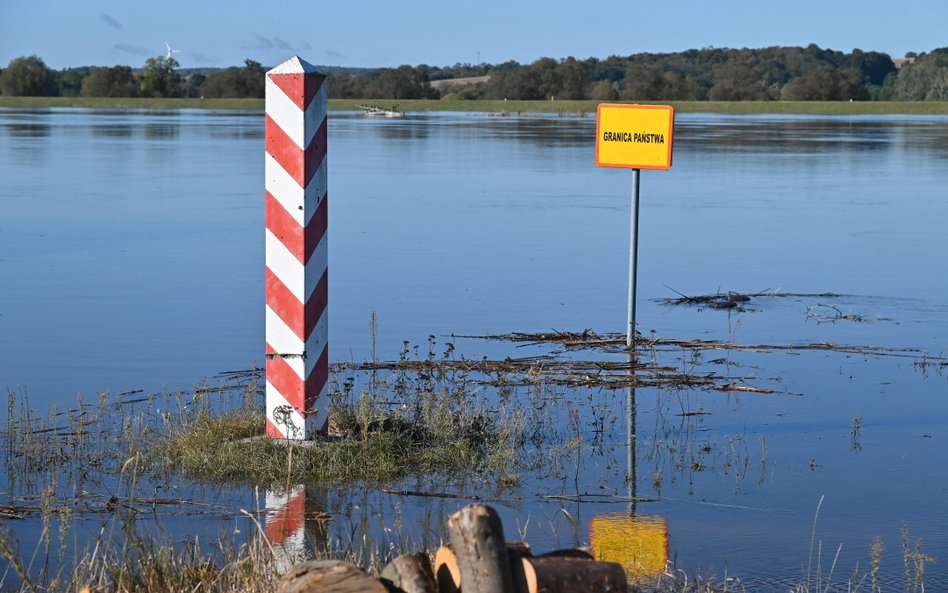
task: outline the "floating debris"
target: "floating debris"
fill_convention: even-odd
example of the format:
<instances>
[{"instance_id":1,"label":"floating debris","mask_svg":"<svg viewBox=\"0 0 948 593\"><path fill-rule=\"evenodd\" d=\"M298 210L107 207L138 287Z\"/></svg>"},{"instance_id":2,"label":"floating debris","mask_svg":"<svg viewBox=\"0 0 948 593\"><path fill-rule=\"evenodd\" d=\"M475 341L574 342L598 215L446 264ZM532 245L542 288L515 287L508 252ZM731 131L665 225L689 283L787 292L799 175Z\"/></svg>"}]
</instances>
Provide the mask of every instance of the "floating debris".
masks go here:
<instances>
[{"instance_id":1,"label":"floating debris","mask_svg":"<svg viewBox=\"0 0 948 593\"><path fill-rule=\"evenodd\" d=\"M743 305L756 298L837 298L843 295L833 293L806 294L802 293L785 293L775 290L767 289L753 293L744 293L732 291L722 292L717 292L713 294L692 296L684 294L666 285L668 289L680 295L676 298L664 298L654 299L655 302L671 306L680 305L701 305L717 309L742 309Z\"/></svg>"},{"instance_id":2,"label":"floating debris","mask_svg":"<svg viewBox=\"0 0 948 593\"><path fill-rule=\"evenodd\" d=\"M893 348L881 346L836 344L829 342L817 342L790 344L743 344L713 340L663 338L659 337L645 338L640 335L636 339L636 346L642 350L654 349L725 350L760 352L787 351L807 351L812 350L882 357L898 357L914 359L920 364L936 365L948 360L948 358L929 354L917 348ZM558 344L569 350L596 349L611 353L630 353L626 346L626 338L624 334L610 334L600 335L586 329L584 332L522 333L476 336L456 335L452 337L515 342L521 342L529 344Z\"/></svg>"},{"instance_id":3,"label":"floating debris","mask_svg":"<svg viewBox=\"0 0 948 593\"><path fill-rule=\"evenodd\" d=\"M680 296L677 298L671 298L657 299L658 302L668 305L705 305L710 308L721 309L739 309L743 303L749 302L752 297L765 295L769 289L752 294L747 294L730 291L723 293L720 292L709 295L704 295L692 296L686 295L670 287L665 286Z\"/></svg>"},{"instance_id":4,"label":"floating debris","mask_svg":"<svg viewBox=\"0 0 948 593\"><path fill-rule=\"evenodd\" d=\"M398 110L398 103L389 108L386 108L369 105L357 105L357 107L363 110L363 115L367 117L401 118L405 118L405 113Z\"/></svg>"},{"instance_id":5,"label":"floating debris","mask_svg":"<svg viewBox=\"0 0 948 593\"><path fill-rule=\"evenodd\" d=\"M838 307L831 305L818 304L812 306L808 306L805 314L807 319L814 319L818 323L834 323L838 321L850 321L860 323L875 321L891 321L893 319L876 315L868 317L850 311L844 312Z\"/></svg>"}]
</instances>

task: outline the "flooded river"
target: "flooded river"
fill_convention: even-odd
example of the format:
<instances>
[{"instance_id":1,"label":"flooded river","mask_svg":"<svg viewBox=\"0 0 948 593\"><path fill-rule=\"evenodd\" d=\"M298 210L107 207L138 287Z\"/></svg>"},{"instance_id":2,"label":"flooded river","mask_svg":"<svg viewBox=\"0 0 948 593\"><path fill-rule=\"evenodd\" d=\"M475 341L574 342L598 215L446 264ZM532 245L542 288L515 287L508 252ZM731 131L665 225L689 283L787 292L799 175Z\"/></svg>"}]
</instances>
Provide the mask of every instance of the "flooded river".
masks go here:
<instances>
[{"instance_id":1,"label":"flooded river","mask_svg":"<svg viewBox=\"0 0 948 593\"><path fill-rule=\"evenodd\" d=\"M696 369L760 391L640 388L632 396L624 390L572 387L556 391L555 432L583 443L508 487L462 480L450 488L493 500L511 533L517 524L534 547L577 546L646 533L667 544L668 562L690 574L739 577L749 587L785 587L805 579L809 566L827 571L840 544L836 579L868 571L874 538L883 541L882 576L897 591L903 571L903 528L911 547L937 559L924 573L932 590L948 587L948 372L943 358L948 342L948 118L683 115L676 118L674 165L670 171L641 173L638 322L643 336L777 347L721 351L684 348L650 354L684 372ZM263 362L263 125L261 113L154 112L0 109L0 384L37 409L72 407L105 392L186 390L208 377ZM330 349L335 361L397 360L406 340L426 352L430 335L440 353L449 341L465 357L517 358L553 348L456 337L517 332L623 332L625 322L631 173L594 167L594 117L427 114L383 122L335 112L330 119ZM361 530L385 543L396 522L407 539L437 546L442 521L465 501L384 494L378 485L321 489L308 486L338 537ZM166 486L175 496L238 508L268 505L264 487L181 484ZM663 300L731 291L757 295L737 310L671 304ZM235 527L235 513L218 513L197 530L212 535ZM38 541L39 521L9 522L28 550ZM162 526L180 538L195 527L186 513L171 513ZM31 487L9 477L4 492L10 500L26 497ZM857 346L848 350L781 349L818 343ZM410 480L390 487L407 491L439 485ZM540 406L538 398L519 396L503 405ZM641 502L618 501L630 492Z\"/></svg>"}]
</instances>

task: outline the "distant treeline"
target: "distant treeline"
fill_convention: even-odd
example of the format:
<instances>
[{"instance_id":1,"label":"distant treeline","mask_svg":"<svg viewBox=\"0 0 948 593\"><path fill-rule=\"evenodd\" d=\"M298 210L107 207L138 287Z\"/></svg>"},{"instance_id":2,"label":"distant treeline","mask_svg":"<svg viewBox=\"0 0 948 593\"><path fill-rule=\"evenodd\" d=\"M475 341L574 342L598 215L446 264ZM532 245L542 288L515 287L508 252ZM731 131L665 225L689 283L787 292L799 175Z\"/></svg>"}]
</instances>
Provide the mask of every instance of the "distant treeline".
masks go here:
<instances>
[{"instance_id":1,"label":"distant treeline","mask_svg":"<svg viewBox=\"0 0 948 593\"><path fill-rule=\"evenodd\" d=\"M948 46L925 53L907 55L899 69L888 54L871 51L838 52L811 44L806 47L774 47L759 49L708 48L661 54L648 53L581 60L542 58L528 65L512 61L499 64L457 64L449 67L413 66L405 65L395 68L328 68L330 97L350 99L485 99L544 100L567 99L669 101L679 100L746 101L948 100ZM57 71L49 69L38 56L16 58L0 72L0 92L5 95L36 96L263 98L265 68L258 62L248 59L242 67L182 71L174 58L162 57L149 58L142 69L134 71L128 66L74 68Z\"/></svg>"}]
</instances>

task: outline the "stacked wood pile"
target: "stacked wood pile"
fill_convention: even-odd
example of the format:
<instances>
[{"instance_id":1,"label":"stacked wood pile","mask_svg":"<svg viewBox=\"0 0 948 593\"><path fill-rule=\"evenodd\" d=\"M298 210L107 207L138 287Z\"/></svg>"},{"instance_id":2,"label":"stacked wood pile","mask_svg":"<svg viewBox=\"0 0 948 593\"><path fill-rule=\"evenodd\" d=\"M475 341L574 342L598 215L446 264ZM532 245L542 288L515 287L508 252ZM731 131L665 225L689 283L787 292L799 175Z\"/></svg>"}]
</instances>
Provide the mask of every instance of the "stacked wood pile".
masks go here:
<instances>
[{"instance_id":1,"label":"stacked wood pile","mask_svg":"<svg viewBox=\"0 0 948 593\"><path fill-rule=\"evenodd\" d=\"M280 583L278 593L606 593L628 592L626 573L620 564L594 561L592 555L582 550L562 550L534 557L526 544L506 543L499 517L490 506L475 503L459 511L449 518L450 545L443 546L436 551L433 564L428 554L420 553L399 556L384 568L378 580L358 568L338 561L312 561L295 566L284 575Z\"/></svg>"}]
</instances>

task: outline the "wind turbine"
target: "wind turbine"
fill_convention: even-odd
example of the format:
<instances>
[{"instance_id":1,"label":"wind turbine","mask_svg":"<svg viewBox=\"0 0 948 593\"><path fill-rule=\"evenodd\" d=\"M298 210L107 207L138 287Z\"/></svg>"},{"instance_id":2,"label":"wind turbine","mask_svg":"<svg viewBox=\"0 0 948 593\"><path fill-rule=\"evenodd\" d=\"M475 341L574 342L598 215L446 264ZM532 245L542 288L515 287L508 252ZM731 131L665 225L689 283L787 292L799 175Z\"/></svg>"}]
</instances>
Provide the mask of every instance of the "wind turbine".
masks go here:
<instances>
[{"instance_id":1,"label":"wind turbine","mask_svg":"<svg viewBox=\"0 0 948 593\"><path fill-rule=\"evenodd\" d=\"M168 42L164 42L166 46L167 50L167 54L166 58L170 60L173 56L171 55L174 53L178 53L181 51L177 49L172 49L172 48Z\"/></svg>"}]
</instances>

